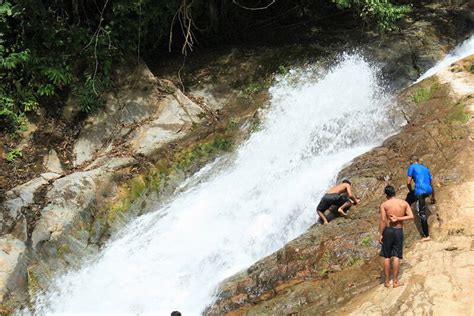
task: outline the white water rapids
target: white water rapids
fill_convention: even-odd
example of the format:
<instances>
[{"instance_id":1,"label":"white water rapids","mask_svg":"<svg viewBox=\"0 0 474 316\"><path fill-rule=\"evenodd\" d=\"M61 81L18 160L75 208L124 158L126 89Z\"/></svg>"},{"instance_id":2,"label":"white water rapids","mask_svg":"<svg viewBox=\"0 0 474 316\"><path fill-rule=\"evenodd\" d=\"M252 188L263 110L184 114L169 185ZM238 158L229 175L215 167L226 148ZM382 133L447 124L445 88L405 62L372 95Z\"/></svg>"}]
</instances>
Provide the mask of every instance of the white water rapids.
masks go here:
<instances>
[{"instance_id":1,"label":"white water rapids","mask_svg":"<svg viewBox=\"0 0 474 316\"><path fill-rule=\"evenodd\" d=\"M466 57L474 53L474 35L472 35L462 43L456 47L453 51L448 54L440 61L434 66L424 73L415 83L417 83L435 74L442 69L457 61Z\"/></svg>"},{"instance_id":2,"label":"white water rapids","mask_svg":"<svg viewBox=\"0 0 474 316\"><path fill-rule=\"evenodd\" d=\"M71 272L55 280L50 292L38 297L35 311L41 314L138 314L169 315L172 310L179 310L185 315L197 315L212 301L219 282L276 250L302 233L317 220L315 209L319 199L332 183L341 167L380 142L399 127L389 122L387 111L390 105L376 79L376 69L356 55L342 57L339 63L324 74L318 74L315 69L293 70L285 77L279 79L270 90L271 98L261 129L240 146L224 168L216 168L216 162L206 167L206 177L177 196L162 208L138 218L127 226L116 240L110 241L97 259L85 265L81 270Z\"/></svg>"}]
</instances>

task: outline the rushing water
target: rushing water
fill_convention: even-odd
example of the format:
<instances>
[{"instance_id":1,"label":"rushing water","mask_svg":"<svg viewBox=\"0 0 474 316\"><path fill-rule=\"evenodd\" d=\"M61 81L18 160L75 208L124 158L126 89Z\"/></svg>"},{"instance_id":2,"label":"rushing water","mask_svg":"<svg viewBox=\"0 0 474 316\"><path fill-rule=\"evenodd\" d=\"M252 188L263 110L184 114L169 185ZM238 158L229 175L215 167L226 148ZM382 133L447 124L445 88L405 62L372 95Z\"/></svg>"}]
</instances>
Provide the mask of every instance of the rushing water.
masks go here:
<instances>
[{"instance_id":1,"label":"rushing water","mask_svg":"<svg viewBox=\"0 0 474 316\"><path fill-rule=\"evenodd\" d=\"M211 164L193 179L203 177L162 208L138 218L127 226L119 236L108 244L96 260L88 263L81 270L71 272L55 280L49 292L39 297L36 306L38 314L141 314L168 315L173 310L180 310L185 315L197 315L212 301L219 282L276 250L303 232L316 221L315 207L320 197L334 181L339 170L354 158L376 145L397 129L387 118L390 105L376 79L376 69L357 55L345 56L327 72L321 74L313 68L293 70L286 76L279 79L270 90L271 99L260 130L256 132L229 157L224 168Z\"/></svg>"},{"instance_id":2,"label":"rushing water","mask_svg":"<svg viewBox=\"0 0 474 316\"><path fill-rule=\"evenodd\" d=\"M451 52L447 55L439 62L435 66L431 68L422 75L415 83L417 83L433 75L442 69L457 61L466 57L474 53L474 34L459 45Z\"/></svg>"}]
</instances>

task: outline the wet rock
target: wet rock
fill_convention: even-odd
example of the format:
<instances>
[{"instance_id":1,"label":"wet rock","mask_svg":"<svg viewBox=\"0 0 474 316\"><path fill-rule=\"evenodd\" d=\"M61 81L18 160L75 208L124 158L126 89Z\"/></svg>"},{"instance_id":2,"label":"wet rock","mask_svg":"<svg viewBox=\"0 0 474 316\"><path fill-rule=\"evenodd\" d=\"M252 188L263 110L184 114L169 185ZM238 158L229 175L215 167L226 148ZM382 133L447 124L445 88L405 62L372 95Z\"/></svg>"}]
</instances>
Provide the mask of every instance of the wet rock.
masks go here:
<instances>
[{"instance_id":1,"label":"wet rock","mask_svg":"<svg viewBox=\"0 0 474 316\"><path fill-rule=\"evenodd\" d=\"M430 168L435 177L447 170L452 173L453 157L464 150L468 139L468 127L448 119L453 113L460 110L455 106L461 102L471 102L473 75L469 73L449 75L441 71L437 77L428 79L403 91L399 98L401 106L414 108L411 126L407 125L400 133L386 140L383 145L358 157L338 175L339 179L349 178L353 181L355 192L363 197L361 204L350 211L350 219L339 218L324 226L314 226L273 254L262 259L246 270L224 281L220 286L218 300L204 313L208 315L219 315L229 313L244 315L278 314L283 315L294 314L311 315L329 313L355 295L373 287L379 283L380 271L377 240L378 206L384 199L382 188L388 183L393 184L398 188L398 196L403 199L407 192L405 184L408 156L418 154ZM406 223L404 230L407 245L420 238L415 223ZM420 88L431 92L423 102L415 102L413 96ZM361 310L366 313L383 311L369 304L369 308ZM431 206L431 226L439 211ZM470 90L464 85L470 81ZM467 223L466 228L473 226ZM457 227L465 227L458 223Z\"/></svg>"},{"instance_id":2,"label":"wet rock","mask_svg":"<svg viewBox=\"0 0 474 316\"><path fill-rule=\"evenodd\" d=\"M25 283L25 275L20 267L23 261L26 248L24 243L10 235L5 235L0 238L0 304L4 301L6 293L14 289L18 289L24 287Z\"/></svg>"}]
</instances>

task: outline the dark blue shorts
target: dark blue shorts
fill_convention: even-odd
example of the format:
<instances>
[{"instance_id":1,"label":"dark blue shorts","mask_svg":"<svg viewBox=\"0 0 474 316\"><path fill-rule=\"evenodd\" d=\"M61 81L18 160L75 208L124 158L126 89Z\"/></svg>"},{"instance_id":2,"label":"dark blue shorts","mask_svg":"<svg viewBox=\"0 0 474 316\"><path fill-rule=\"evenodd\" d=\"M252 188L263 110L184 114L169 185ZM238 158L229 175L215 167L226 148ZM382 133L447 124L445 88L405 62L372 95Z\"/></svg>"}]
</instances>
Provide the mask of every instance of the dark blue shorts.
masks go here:
<instances>
[{"instance_id":1,"label":"dark blue shorts","mask_svg":"<svg viewBox=\"0 0 474 316\"><path fill-rule=\"evenodd\" d=\"M401 228L385 227L383 234L383 238L381 247L380 256L387 258L396 257L403 259L403 229Z\"/></svg>"}]
</instances>

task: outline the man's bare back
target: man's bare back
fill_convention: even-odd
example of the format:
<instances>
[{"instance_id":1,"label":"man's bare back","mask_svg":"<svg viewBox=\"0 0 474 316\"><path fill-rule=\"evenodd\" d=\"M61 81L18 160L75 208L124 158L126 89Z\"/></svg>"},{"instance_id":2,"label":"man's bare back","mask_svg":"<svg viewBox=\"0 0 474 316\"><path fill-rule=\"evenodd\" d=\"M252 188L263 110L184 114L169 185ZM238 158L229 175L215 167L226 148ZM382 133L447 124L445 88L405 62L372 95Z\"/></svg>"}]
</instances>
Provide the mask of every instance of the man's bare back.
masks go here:
<instances>
[{"instance_id":1,"label":"man's bare back","mask_svg":"<svg viewBox=\"0 0 474 316\"><path fill-rule=\"evenodd\" d=\"M395 197L396 193L395 189L392 185L387 185L384 190L387 200L380 205L379 235L379 241L381 245L381 249L380 256L384 257L385 288L390 286L390 280L389 278L391 261L393 258L393 288L404 285L398 281L399 260L403 258L403 221L413 219L413 214L410 205L405 201Z\"/></svg>"},{"instance_id":2,"label":"man's bare back","mask_svg":"<svg viewBox=\"0 0 474 316\"><path fill-rule=\"evenodd\" d=\"M339 193L337 194L343 193L347 193L351 192L351 185L350 185L346 183L340 183L330 188L327 192L328 194L333 193Z\"/></svg>"},{"instance_id":3,"label":"man's bare back","mask_svg":"<svg viewBox=\"0 0 474 316\"><path fill-rule=\"evenodd\" d=\"M403 221L397 219L398 217L402 217L406 215L412 215L411 209L408 203L404 200L397 198L391 198L381 204L380 208L385 212L385 223L386 227L403 228Z\"/></svg>"}]
</instances>

